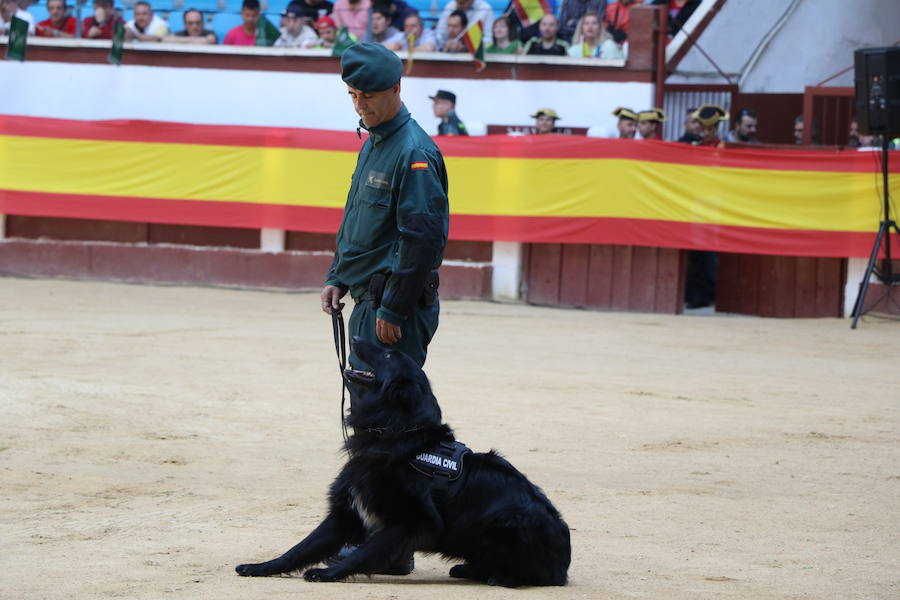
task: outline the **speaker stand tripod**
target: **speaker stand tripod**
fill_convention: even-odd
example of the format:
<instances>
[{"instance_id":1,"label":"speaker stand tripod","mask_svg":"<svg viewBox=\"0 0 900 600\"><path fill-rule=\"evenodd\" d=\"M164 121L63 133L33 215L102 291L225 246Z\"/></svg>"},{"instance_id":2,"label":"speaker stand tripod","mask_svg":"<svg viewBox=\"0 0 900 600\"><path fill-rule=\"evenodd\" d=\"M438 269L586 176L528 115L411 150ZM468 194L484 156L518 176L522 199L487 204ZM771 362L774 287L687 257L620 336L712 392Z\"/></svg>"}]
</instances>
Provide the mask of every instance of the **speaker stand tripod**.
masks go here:
<instances>
[{"instance_id":1,"label":"speaker stand tripod","mask_svg":"<svg viewBox=\"0 0 900 600\"><path fill-rule=\"evenodd\" d=\"M877 302L880 302L886 298L896 303L891 296L891 285L900 283L900 274L893 272L890 238L891 230L900 234L897 223L891 219L890 206L890 193L888 185L888 135L882 135L882 169L883 191L883 216L868 263L853 310L851 328L855 329L862 312L870 278L874 272L879 279L886 287L885 296ZM880 269L876 266L879 251L883 243L884 249L884 258Z\"/></svg>"}]
</instances>

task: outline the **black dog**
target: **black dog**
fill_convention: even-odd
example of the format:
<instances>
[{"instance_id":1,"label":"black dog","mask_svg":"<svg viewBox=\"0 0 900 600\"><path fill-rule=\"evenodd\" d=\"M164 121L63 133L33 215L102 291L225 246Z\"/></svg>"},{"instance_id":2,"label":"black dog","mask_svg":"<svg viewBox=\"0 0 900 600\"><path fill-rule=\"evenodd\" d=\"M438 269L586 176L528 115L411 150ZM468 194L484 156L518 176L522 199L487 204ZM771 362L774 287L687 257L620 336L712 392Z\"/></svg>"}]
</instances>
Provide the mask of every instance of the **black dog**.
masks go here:
<instances>
[{"instance_id":1,"label":"black dog","mask_svg":"<svg viewBox=\"0 0 900 600\"><path fill-rule=\"evenodd\" d=\"M330 488L328 516L311 534L283 555L265 563L240 565L235 569L242 576L267 576L303 569L334 556L345 544L359 547L334 566L306 570L304 576L307 581L337 581L356 574L370 574L407 559L414 551L437 552L446 558L465 561L450 569L450 576L510 587L566 584L571 551L569 528L544 493L496 452L472 453L455 441L451 428L442 423L441 412L424 372L406 355L354 338L354 351L373 371L345 370L351 393L351 407L347 422L354 431L345 445L349 459Z\"/></svg>"}]
</instances>

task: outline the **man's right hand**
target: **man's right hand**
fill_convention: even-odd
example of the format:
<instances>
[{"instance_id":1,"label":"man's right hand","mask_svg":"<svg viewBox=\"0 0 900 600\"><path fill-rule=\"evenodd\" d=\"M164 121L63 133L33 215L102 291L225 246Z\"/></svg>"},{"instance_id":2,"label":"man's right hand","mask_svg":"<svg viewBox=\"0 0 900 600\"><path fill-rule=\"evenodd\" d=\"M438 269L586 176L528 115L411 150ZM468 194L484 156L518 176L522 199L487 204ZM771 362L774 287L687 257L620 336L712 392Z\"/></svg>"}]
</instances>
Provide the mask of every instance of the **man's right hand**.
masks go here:
<instances>
[{"instance_id":1,"label":"man's right hand","mask_svg":"<svg viewBox=\"0 0 900 600\"><path fill-rule=\"evenodd\" d=\"M321 294L321 304L323 312L330 315L333 309L341 310L345 305L339 301L343 294L338 286L326 285Z\"/></svg>"}]
</instances>

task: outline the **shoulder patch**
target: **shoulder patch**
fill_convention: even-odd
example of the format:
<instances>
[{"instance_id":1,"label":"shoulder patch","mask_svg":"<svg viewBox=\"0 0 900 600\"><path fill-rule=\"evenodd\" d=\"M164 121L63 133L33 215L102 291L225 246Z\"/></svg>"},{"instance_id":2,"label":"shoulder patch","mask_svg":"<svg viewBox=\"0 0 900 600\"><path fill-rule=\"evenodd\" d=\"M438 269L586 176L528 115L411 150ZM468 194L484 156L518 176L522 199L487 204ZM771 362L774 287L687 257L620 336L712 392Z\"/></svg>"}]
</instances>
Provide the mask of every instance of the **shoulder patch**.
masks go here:
<instances>
[{"instance_id":1,"label":"shoulder patch","mask_svg":"<svg viewBox=\"0 0 900 600\"><path fill-rule=\"evenodd\" d=\"M410 169L415 171L416 170L428 170L428 163L425 161L417 161L410 164Z\"/></svg>"}]
</instances>

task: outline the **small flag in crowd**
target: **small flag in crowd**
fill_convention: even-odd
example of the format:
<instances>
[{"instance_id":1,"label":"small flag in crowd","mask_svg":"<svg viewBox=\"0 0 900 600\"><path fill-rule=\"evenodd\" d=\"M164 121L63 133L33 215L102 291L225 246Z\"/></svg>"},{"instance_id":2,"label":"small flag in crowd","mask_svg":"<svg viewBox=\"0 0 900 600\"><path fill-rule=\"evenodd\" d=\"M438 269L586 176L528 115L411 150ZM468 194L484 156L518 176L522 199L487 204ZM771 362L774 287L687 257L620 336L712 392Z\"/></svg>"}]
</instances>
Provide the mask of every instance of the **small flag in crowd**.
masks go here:
<instances>
[{"instance_id":1,"label":"small flag in crowd","mask_svg":"<svg viewBox=\"0 0 900 600\"><path fill-rule=\"evenodd\" d=\"M407 63L406 68L405 75L409 76L412 72L413 65L414 51L415 42L416 40L415 35L411 34L406 36L408 49Z\"/></svg>"},{"instance_id":2,"label":"small flag in crowd","mask_svg":"<svg viewBox=\"0 0 900 600\"><path fill-rule=\"evenodd\" d=\"M6 58L12 60L17 60L21 62L25 61L25 54L28 31L28 22L17 17L13 16L10 23L9 30L9 36L6 54Z\"/></svg>"},{"instance_id":3,"label":"small flag in crowd","mask_svg":"<svg viewBox=\"0 0 900 600\"><path fill-rule=\"evenodd\" d=\"M108 61L112 64L119 65L122 63L123 47L125 32L125 27L118 19L115 24L114 33L112 39L112 43L108 57Z\"/></svg>"},{"instance_id":4,"label":"small flag in crowd","mask_svg":"<svg viewBox=\"0 0 900 600\"><path fill-rule=\"evenodd\" d=\"M280 30L265 17L261 16L257 22L256 37L256 46L273 46L275 42L281 35Z\"/></svg>"},{"instance_id":5,"label":"small flag in crowd","mask_svg":"<svg viewBox=\"0 0 900 600\"><path fill-rule=\"evenodd\" d=\"M342 56L345 50L354 44L357 40L356 36L355 36L348 31L347 27L341 27L336 37L334 46L332 52L332 56Z\"/></svg>"},{"instance_id":6,"label":"small flag in crowd","mask_svg":"<svg viewBox=\"0 0 900 600\"><path fill-rule=\"evenodd\" d=\"M476 64L476 71L481 71L487 66L484 58L483 27L482 21L478 21L467 29L462 39L465 45L471 53Z\"/></svg>"},{"instance_id":7,"label":"small flag in crowd","mask_svg":"<svg viewBox=\"0 0 900 600\"><path fill-rule=\"evenodd\" d=\"M546 14L553 12L549 0L513 0L513 6L522 27L527 27L538 22Z\"/></svg>"}]
</instances>

